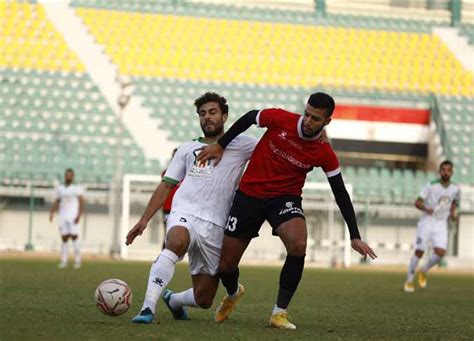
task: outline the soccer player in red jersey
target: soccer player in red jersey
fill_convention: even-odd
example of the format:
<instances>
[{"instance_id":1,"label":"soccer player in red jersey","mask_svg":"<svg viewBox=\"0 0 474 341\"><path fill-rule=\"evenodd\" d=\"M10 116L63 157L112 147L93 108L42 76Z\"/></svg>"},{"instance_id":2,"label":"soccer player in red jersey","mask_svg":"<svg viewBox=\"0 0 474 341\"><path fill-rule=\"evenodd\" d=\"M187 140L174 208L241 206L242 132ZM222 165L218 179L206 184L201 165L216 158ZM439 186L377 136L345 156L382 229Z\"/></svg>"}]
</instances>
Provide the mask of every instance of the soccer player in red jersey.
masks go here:
<instances>
[{"instance_id":1,"label":"soccer player in red jersey","mask_svg":"<svg viewBox=\"0 0 474 341\"><path fill-rule=\"evenodd\" d=\"M315 167L321 167L326 174L337 203L349 229L352 247L362 255L376 258L376 254L366 243L361 240L352 203L344 184L337 157L329 144L319 140L323 127L330 123L335 104L332 97L323 93L313 93L308 100L303 116L280 109L252 110L243 116L213 145L206 147L197 158L203 162L215 158L215 165L219 162L227 145L237 136L254 124L267 130L257 145L241 181L233 202L226 227L219 267L219 275L227 293L216 312L216 322L223 322L229 317L244 293L244 288L238 281L239 273L238 264L252 238L258 237L258 231L266 219L272 227L272 233L281 239L287 249L287 256L280 275L278 296L270 320L270 326L285 329L296 329L295 325L288 321L287 307L297 288L303 272L307 238L307 229L301 204L302 200L301 196L307 173Z\"/></svg>"}]
</instances>

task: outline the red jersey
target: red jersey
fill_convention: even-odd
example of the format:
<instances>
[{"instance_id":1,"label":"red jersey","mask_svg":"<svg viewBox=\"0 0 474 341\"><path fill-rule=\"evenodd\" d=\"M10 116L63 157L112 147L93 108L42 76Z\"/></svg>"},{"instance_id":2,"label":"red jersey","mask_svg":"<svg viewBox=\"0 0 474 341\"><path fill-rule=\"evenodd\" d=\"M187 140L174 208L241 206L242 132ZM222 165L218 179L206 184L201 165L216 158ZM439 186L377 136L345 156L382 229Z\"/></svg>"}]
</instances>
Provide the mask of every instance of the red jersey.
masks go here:
<instances>
[{"instance_id":1,"label":"red jersey","mask_svg":"<svg viewBox=\"0 0 474 341\"><path fill-rule=\"evenodd\" d=\"M315 167L321 167L329 178L340 173L339 162L330 144L319 141L319 136L308 138L304 137L302 130L303 116L280 109L263 109L258 114L256 119L258 127L266 127L267 130L255 148L247 168L241 180L239 189L247 195L259 198L266 198L289 194L301 196L307 173Z\"/></svg>"},{"instance_id":2,"label":"red jersey","mask_svg":"<svg viewBox=\"0 0 474 341\"><path fill-rule=\"evenodd\" d=\"M162 208L165 213L169 213L171 211L172 205L172 201L175 193L179 187L179 184L176 185L176 186L172 188L162 207ZM166 170L162 172L162 177L163 177L166 171Z\"/></svg>"}]
</instances>

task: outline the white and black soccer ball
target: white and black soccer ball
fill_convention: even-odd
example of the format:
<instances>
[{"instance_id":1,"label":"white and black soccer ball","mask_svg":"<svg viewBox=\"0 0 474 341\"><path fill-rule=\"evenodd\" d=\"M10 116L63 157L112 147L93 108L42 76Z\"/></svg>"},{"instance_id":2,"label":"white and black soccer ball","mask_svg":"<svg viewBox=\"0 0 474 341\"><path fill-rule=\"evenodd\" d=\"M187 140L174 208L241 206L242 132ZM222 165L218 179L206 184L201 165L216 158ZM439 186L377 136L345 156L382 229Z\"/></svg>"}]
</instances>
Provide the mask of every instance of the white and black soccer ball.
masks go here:
<instances>
[{"instance_id":1,"label":"white and black soccer ball","mask_svg":"<svg viewBox=\"0 0 474 341\"><path fill-rule=\"evenodd\" d=\"M119 279L108 279L99 284L95 292L95 297L96 305L100 311L109 316L117 316L125 313L130 307L132 300L132 293L127 283Z\"/></svg>"}]
</instances>

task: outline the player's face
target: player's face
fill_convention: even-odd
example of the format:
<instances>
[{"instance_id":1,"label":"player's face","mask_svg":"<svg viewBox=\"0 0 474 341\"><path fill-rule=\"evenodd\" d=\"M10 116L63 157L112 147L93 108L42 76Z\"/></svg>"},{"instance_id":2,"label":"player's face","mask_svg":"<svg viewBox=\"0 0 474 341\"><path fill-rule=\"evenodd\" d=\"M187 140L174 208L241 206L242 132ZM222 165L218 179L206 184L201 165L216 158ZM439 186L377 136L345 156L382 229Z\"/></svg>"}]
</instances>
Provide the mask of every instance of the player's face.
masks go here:
<instances>
[{"instance_id":1,"label":"player's face","mask_svg":"<svg viewBox=\"0 0 474 341\"><path fill-rule=\"evenodd\" d=\"M304 116L303 121L303 131L305 135L310 136L315 134L331 121L331 118L326 118L326 110L312 107L310 104L306 104Z\"/></svg>"},{"instance_id":2,"label":"player's face","mask_svg":"<svg viewBox=\"0 0 474 341\"><path fill-rule=\"evenodd\" d=\"M201 128L206 138L207 137L213 137L217 136L222 133L224 128L224 124L227 118L227 114L223 114L217 102L209 102L204 104L199 108L198 113Z\"/></svg>"},{"instance_id":3,"label":"player's face","mask_svg":"<svg viewBox=\"0 0 474 341\"><path fill-rule=\"evenodd\" d=\"M450 181L451 176L452 178L453 172L453 168L449 165L446 164L441 166L439 172L441 179L446 182Z\"/></svg>"},{"instance_id":4,"label":"player's face","mask_svg":"<svg viewBox=\"0 0 474 341\"><path fill-rule=\"evenodd\" d=\"M67 171L64 176L64 180L66 184L71 184L73 181L74 177L74 173L69 171Z\"/></svg>"}]
</instances>

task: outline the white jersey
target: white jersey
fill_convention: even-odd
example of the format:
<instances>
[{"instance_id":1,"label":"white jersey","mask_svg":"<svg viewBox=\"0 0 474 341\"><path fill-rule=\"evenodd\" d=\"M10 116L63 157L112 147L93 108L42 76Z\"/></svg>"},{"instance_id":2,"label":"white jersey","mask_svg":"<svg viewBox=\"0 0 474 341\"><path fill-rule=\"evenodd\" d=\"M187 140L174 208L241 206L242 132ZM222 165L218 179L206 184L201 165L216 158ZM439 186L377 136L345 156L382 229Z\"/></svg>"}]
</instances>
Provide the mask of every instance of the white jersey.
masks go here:
<instances>
[{"instance_id":1,"label":"white jersey","mask_svg":"<svg viewBox=\"0 0 474 341\"><path fill-rule=\"evenodd\" d=\"M83 186L72 184L68 186L60 185L56 192L56 199L59 199L59 217L64 220L69 221L74 220L77 216L79 212L79 197L84 194Z\"/></svg>"},{"instance_id":2,"label":"white jersey","mask_svg":"<svg viewBox=\"0 0 474 341\"><path fill-rule=\"evenodd\" d=\"M420 219L420 223L428 222L447 222L450 212L450 208L454 200L459 204L460 196L460 190L458 185L450 183L448 187L443 187L439 180L435 180L425 186L418 196L423 199L425 207L434 209L433 213L429 215L424 211Z\"/></svg>"},{"instance_id":3,"label":"white jersey","mask_svg":"<svg viewBox=\"0 0 474 341\"><path fill-rule=\"evenodd\" d=\"M195 140L185 143L179 147L164 176L163 180L174 184L181 182L180 186L173 198L172 212L178 212L187 213L203 220L208 221L220 226L225 227L232 201L245 165L250 158L258 140L245 135L238 135L226 148L222 158L218 165L214 168L214 160L209 160L205 167L199 167L196 160L197 155L208 144Z\"/></svg>"}]
</instances>

